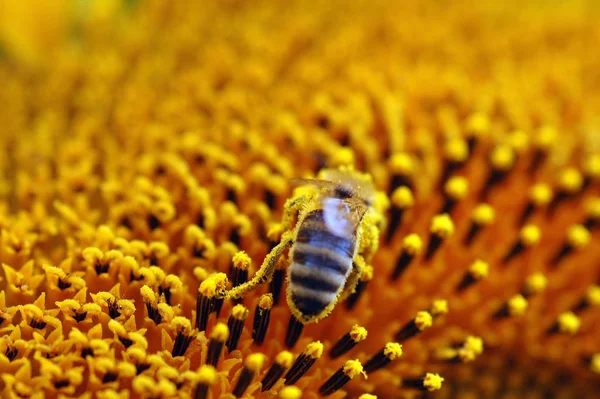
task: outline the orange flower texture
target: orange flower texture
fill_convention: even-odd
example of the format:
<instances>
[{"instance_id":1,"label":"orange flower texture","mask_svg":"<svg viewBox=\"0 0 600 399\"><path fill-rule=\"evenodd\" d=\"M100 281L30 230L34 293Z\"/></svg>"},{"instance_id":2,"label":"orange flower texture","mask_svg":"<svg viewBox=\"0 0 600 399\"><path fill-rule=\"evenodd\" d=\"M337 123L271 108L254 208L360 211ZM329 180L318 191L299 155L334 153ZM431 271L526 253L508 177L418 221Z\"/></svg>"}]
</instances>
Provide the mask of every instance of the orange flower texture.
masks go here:
<instances>
[{"instance_id":1,"label":"orange flower texture","mask_svg":"<svg viewBox=\"0 0 600 399\"><path fill-rule=\"evenodd\" d=\"M586 0L425 1L342 0L88 0L1 0L0 5L0 290L0 388L3 398L295 399L482 398L600 398L600 56L600 3Z\"/></svg>"}]
</instances>

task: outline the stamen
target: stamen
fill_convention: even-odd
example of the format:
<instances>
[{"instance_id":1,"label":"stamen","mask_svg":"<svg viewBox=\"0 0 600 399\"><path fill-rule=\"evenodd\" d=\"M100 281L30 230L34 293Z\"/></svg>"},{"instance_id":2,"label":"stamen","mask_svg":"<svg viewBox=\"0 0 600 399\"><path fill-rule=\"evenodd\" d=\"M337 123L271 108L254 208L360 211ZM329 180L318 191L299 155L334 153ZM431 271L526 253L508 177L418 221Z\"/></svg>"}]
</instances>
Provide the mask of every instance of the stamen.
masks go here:
<instances>
[{"instance_id":1,"label":"stamen","mask_svg":"<svg viewBox=\"0 0 600 399\"><path fill-rule=\"evenodd\" d=\"M534 140L533 145L535 149L528 171L531 176L536 173L546 159L557 135L557 131L554 127L546 125L539 129L538 134L534 136Z\"/></svg>"},{"instance_id":2,"label":"stamen","mask_svg":"<svg viewBox=\"0 0 600 399\"><path fill-rule=\"evenodd\" d=\"M216 368L223 349L223 347L229 336L229 328L223 323L217 323L213 329L211 333L210 339L208 347L207 358L206 363Z\"/></svg>"},{"instance_id":3,"label":"stamen","mask_svg":"<svg viewBox=\"0 0 600 399\"><path fill-rule=\"evenodd\" d=\"M323 344L319 341L309 343L301 355L299 355L285 376L285 385L293 385L305 374L306 374L316 361L318 359L322 356L323 350Z\"/></svg>"},{"instance_id":4,"label":"stamen","mask_svg":"<svg viewBox=\"0 0 600 399\"><path fill-rule=\"evenodd\" d=\"M144 302L145 303L149 318L154 321L154 323L158 325L162 322L162 317L158 309L158 299L155 292L149 286L145 285L140 288L140 293Z\"/></svg>"},{"instance_id":5,"label":"stamen","mask_svg":"<svg viewBox=\"0 0 600 399\"><path fill-rule=\"evenodd\" d=\"M569 198L574 196L581 191L583 184L583 178L581 174L577 169L570 167L562 171L559 177L558 185L555 196L548 206L547 213L548 216L552 216L559 205Z\"/></svg>"},{"instance_id":6,"label":"stamen","mask_svg":"<svg viewBox=\"0 0 600 399\"><path fill-rule=\"evenodd\" d=\"M248 356L240 374L239 378L232 392L235 397L239 398L243 396L246 390L254 378L258 373L262 367L265 359L265 355L261 353L253 353Z\"/></svg>"},{"instance_id":7,"label":"stamen","mask_svg":"<svg viewBox=\"0 0 600 399\"><path fill-rule=\"evenodd\" d=\"M249 314L249 309L240 304L234 306L229 317L227 326L229 330L229 336L226 342L226 346L229 352L235 351L239 343L240 338L244 328L245 321Z\"/></svg>"},{"instance_id":8,"label":"stamen","mask_svg":"<svg viewBox=\"0 0 600 399\"><path fill-rule=\"evenodd\" d=\"M490 131L491 123L487 115L480 112L476 112L469 116L466 121L465 132L465 136L467 139L467 143L469 151L469 156L473 155L474 151L482 136L486 135Z\"/></svg>"},{"instance_id":9,"label":"stamen","mask_svg":"<svg viewBox=\"0 0 600 399\"><path fill-rule=\"evenodd\" d=\"M274 273L271 281L269 287L269 291L273 296L273 300L274 306L278 304L281 297L281 294L286 273L285 269L281 268L277 268Z\"/></svg>"},{"instance_id":10,"label":"stamen","mask_svg":"<svg viewBox=\"0 0 600 399\"><path fill-rule=\"evenodd\" d=\"M433 217L431 222L430 229L430 233L431 233L429 242L425 257L427 261L430 260L439 248L444 240L446 238L452 235L454 231L454 225L451 218L448 214L441 214Z\"/></svg>"},{"instance_id":11,"label":"stamen","mask_svg":"<svg viewBox=\"0 0 600 399\"><path fill-rule=\"evenodd\" d=\"M460 200L464 199L468 193L468 182L466 178L461 176L453 176L448 180L444 186L444 195L445 201L439 213L442 214L446 213L450 214Z\"/></svg>"},{"instance_id":12,"label":"stamen","mask_svg":"<svg viewBox=\"0 0 600 399\"><path fill-rule=\"evenodd\" d=\"M386 235L386 242L390 242L402 221L402 218L406 210L410 209L414 204L414 199L411 189L405 186L401 186L394 190L391 196L391 204L390 219Z\"/></svg>"},{"instance_id":13,"label":"stamen","mask_svg":"<svg viewBox=\"0 0 600 399\"><path fill-rule=\"evenodd\" d=\"M191 323L187 318L183 317L173 317L172 324L176 327L177 332L172 351L172 356L175 357L184 355L195 336L192 330Z\"/></svg>"},{"instance_id":14,"label":"stamen","mask_svg":"<svg viewBox=\"0 0 600 399\"><path fill-rule=\"evenodd\" d=\"M471 245L473 241L484 227L489 225L494 222L495 218L495 213L494 208L487 204L483 203L476 206L472 213L471 220L471 226L467 234L464 239L464 244L467 246Z\"/></svg>"},{"instance_id":15,"label":"stamen","mask_svg":"<svg viewBox=\"0 0 600 399\"><path fill-rule=\"evenodd\" d=\"M546 205L551 201L552 197L552 190L549 185L542 183L538 183L531 187L529 194L529 199L519 219L519 225L524 224L534 211Z\"/></svg>"},{"instance_id":16,"label":"stamen","mask_svg":"<svg viewBox=\"0 0 600 399\"><path fill-rule=\"evenodd\" d=\"M364 367L364 371L369 374L378 370L386 366L394 360L402 356L402 346L398 343L392 342L388 342L378 353L373 356L365 363Z\"/></svg>"},{"instance_id":17,"label":"stamen","mask_svg":"<svg viewBox=\"0 0 600 399\"><path fill-rule=\"evenodd\" d=\"M582 191L586 190L590 186L592 182L597 181L600 177L600 154L592 154L586 158L582 166L584 178L582 187Z\"/></svg>"},{"instance_id":18,"label":"stamen","mask_svg":"<svg viewBox=\"0 0 600 399\"><path fill-rule=\"evenodd\" d=\"M207 326L209 317L215 303L216 288L216 282L210 277L201 283L198 292L196 308L196 328L200 331L205 331Z\"/></svg>"},{"instance_id":19,"label":"stamen","mask_svg":"<svg viewBox=\"0 0 600 399\"><path fill-rule=\"evenodd\" d=\"M468 144L462 138L451 138L445 144L444 149L445 163L439 185L439 186L443 188L448 178L464 166L469 156Z\"/></svg>"},{"instance_id":20,"label":"stamen","mask_svg":"<svg viewBox=\"0 0 600 399\"><path fill-rule=\"evenodd\" d=\"M551 261L551 265L555 266L559 264L561 260L570 254L575 250L580 249L584 247L589 243L590 239L590 233L584 226L577 224L570 226L567 232L567 237L565 242L562 247L554 256Z\"/></svg>"},{"instance_id":21,"label":"stamen","mask_svg":"<svg viewBox=\"0 0 600 399\"><path fill-rule=\"evenodd\" d=\"M558 334L575 335L579 330L581 322L578 316L571 312L566 312L561 314L560 314L552 326L548 329L547 333L550 335L554 334Z\"/></svg>"},{"instance_id":22,"label":"stamen","mask_svg":"<svg viewBox=\"0 0 600 399\"><path fill-rule=\"evenodd\" d=\"M512 297L504 304L500 308L494 315L493 318L499 319L509 317L519 316L523 315L526 310L528 306L528 301L521 294L517 294Z\"/></svg>"},{"instance_id":23,"label":"stamen","mask_svg":"<svg viewBox=\"0 0 600 399\"><path fill-rule=\"evenodd\" d=\"M248 273L251 262L250 257L243 251L241 251L236 253L233 257L231 271L230 271L232 287L238 286L248 281ZM244 298L237 298L233 301L236 303L240 303Z\"/></svg>"},{"instance_id":24,"label":"stamen","mask_svg":"<svg viewBox=\"0 0 600 399\"><path fill-rule=\"evenodd\" d=\"M391 275L391 279L394 281L398 279L402 274L407 267L409 266L413 259L421 253L423 244L421 239L418 235L413 233L406 236L403 240L402 251L396 263L394 271Z\"/></svg>"},{"instance_id":25,"label":"stamen","mask_svg":"<svg viewBox=\"0 0 600 399\"><path fill-rule=\"evenodd\" d=\"M360 298L362 294L366 289L368 285L368 283L372 280L373 276L373 266L366 265L363 269L358 283L355 288L355 291L350 295L346 301L346 309L352 310Z\"/></svg>"},{"instance_id":26,"label":"stamen","mask_svg":"<svg viewBox=\"0 0 600 399\"><path fill-rule=\"evenodd\" d=\"M304 324L299 321L294 315L291 315L289 320L285 343L287 348L292 349L300 337L304 328Z\"/></svg>"},{"instance_id":27,"label":"stamen","mask_svg":"<svg viewBox=\"0 0 600 399\"><path fill-rule=\"evenodd\" d=\"M396 153L389 158L389 169L392 175L392 180L391 178L389 193L392 193L400 187L408 187L411 191L414 187L413 178L415 167L413 158L408 153Z\"/></svg>"},{"instance_id":28,"label":"stamen","mask_svg":"<svg viewBox=\"0 0 600 399\"><path fill-rule=\"evenodd\" d=\"M267 330L269 326L270 321L271 309L273 305L273 301L272 294L268 293L261 296L255 310L253 325L252 337L256 345L262 345L266 336Z\"/></svg>"},{"instance_id":29,"label":"stamen","mask_svg":"<svg viewBox=\"0 0 600 399\"><path fill-rule=\"evenodd\" d=\"M302 395L302 390L299 388L295 386L284 386L279 393L279 399L301 399Z\"/></svg>"},{"instance_id":30,"label":"stamen","mask_svg":"<svg viewBox=\"0 0 600 399\"><path fill-rule=\"evenodd\" d=\"M489 266L486 262L479 260L475 260L471 265L468 270L465 274L462 280L457 287L457 291L460 292L471 286L477 282L483 279L488 276L489 270Z\"/></svg>"},{"instance_id":31,"label":"stamen","mask_svg":"<svg viewBox=\"0 0 600 399\"><path fill-rule=\"evenodd\" d=\"M600 197L595 197L586 203L586 218L583 223L583 226L590 230L600 225Z\"/></svg>"},{"instance_id":32,"label":"stamen","mask_svg":"<svg viewBox=\"0 0 600 399\"><path fill-rule=\"evenodd\" d=\"M432 323L432 317L430 313L426 311L419 311L414 319L409 322L396 333L395 338L398 342L402 342L407 340L417 335L427 328L431 327Z\"/></svg>"},{"instance_id":33,"label":"stamen","mask_svg":"<svg viewBox=\"0 0 600 399\"><path fill-rule=\"evenodd\" d=\"M482 189L481 198L487 198L491 189L496 185L505 180L515 163L515 152L510 146L504 145L497 145L492 151L490 155L490 170L488 178Z\"/></svg>"},{"instance_id":34,"label":"stamen","mask_svg":"<svg viewBox=\"0 0 600 399\"><path fill-rule=\"evenodd\" d=\"M290 367L293 361L293 354L287 351L281 351L277 356L274 362L269 369L265 375L262 381L262 392L266 391L272 388L282 376L285 371Z\"/></svg>"},{"instance_id":35,"label":"stamen","mask_svg":"<svg viewBox=\"0 0 600 399\"><path fill-rule=\"evenodd\" d=\"M427 373L424 377L412 379L402 379L402 386L404 387L417 389L423 391L427 391L432 392L441 389L444 379L440 375L431 373Z\"/></svg>"},{"instance_id":36,"label":"stamen","mask_svg":"<svg viewBox=\"0 0 600 399\"><path fill-rule=\"evenodd\" d=\"M438 360L450 363L467 363L472 361L483 352L483 342L481 338L473 336L468 336L463 343L460 343L456 346L452 347L440 348L435 352L434 357Z\"/></svg>"},{"instance_id":37,"label":"stamen","mask_svg":"<svg viewBox=\"0 0 600 399\"><path fill-rule=\"evenodd\" d=\"M359 396L358 399L377 399L377 396L370 394L366 393Z\"/></svg>"},{"instance_id":38,"label":"stamen","mask_svg":"<svg viewBox=\"0 0 600 399\"><path fill-rule=\"evenodd\" d=\"M593 306L600 306L600 286L596 285L591 285L593 286L588 287L584 296L579 302L578 304L574 306L572 310L574 313L583 311Z\"/></svg>"},{"instance_id":39,"label":"stamen","mask_svg":"<svg viewBox=\"0 0 600 399\"><path fill-rule=\"evenodd\" d=\"M524 298L528 298L537 294L543 292L547 285L548 281L543 273L538 272L531 275L526 279L521 290L521 294Z\"/></svg>"},{"instance_id":40,"label":"stamen","mask_svg":"<svg viewBox=\"0 0 600 399\"><path fill-rule=\"evenodd\" d=\"M356 346L360 342L367 338L367 330L363 327L358 325L354 325L349 332L340 338L337 342L331 349L329 355L332 360L346 353Z\"/></svg>"},{"instance_id":41,"label":"stamen","mask_svg":"<svg viewBox=\"0 0 600 399\"><path fill-rule=\"evenodd\" d=\"M596 353L596 354L591 355L588 363L588 367L591 371L595 373L600 374L600 353Z\"/></svg>"},{"instance_id":42,"label":"stamen","mask_svg":"<svg viewBox=\"0 0 600 399\"><path fill-rule=\"evenodd\" d=\"M197 383L196 388L194 394L194 399L207 399L211 386L215 384L217 380L217 373L215 369L211 366L207 365L202 365L199 369L197 373Z\"/></svg>"},{"instance_id":43,"label":"stamen","mask_svg":"<svg viewBox=\"0 0 600 399\"><path fill-rule=\"evenodd\" d=\"M541 237L541 232L539 228L534 225L528 224L523 227L520 231L518 240L507 253L502 260L502 264L506 264L515 257L520 254L525 250L534 246L540 241Z\"/></svg>"},{"instance_id":44,"label":"stamen","mask_svg":"<svg viewBox=\"0 0 600 399\"><path fill-rule=\"evenodd\" d=\"M331 376L319 389L319 393L325 396L332 394L344 386L348 382L352 379L359 375L363 373L363 368L361 364L358 360L348 360L343 367L342 367Z\"/></svg>"}]
</instances>

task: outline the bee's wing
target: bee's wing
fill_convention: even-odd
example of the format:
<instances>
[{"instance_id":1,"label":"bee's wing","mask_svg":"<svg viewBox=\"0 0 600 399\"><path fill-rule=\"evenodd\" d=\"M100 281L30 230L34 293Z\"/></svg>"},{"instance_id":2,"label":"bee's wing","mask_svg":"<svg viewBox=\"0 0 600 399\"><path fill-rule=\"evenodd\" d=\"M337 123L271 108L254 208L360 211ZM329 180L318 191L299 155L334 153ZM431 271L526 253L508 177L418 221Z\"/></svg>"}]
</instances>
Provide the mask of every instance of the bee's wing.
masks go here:
<instances>
[{"instance_id":1,"label":"bee's wing","mask_svg":"<svg viewBox=\"0 0 600 399\"><path fill-rule=\"evenodd\" d=\"M319 188L324 189L331 189L335 188L335 183L331 181L325 180L305 178L293 178L291 182L292 187L299 187L309 185Z\"/></svg>"},{"instance_id":2,"label":"bee's wing","mask_svg":"<svg viewBox=\"0 0 600 399\"><path fill-rule=\"evenodd\" d=\"M323 198L323 216L325 224L329 231L338 236L346 236L351 232L355 232L358 227L367 209L367 206L359 200L351 199Z\"/></svg>"}]
</instances>

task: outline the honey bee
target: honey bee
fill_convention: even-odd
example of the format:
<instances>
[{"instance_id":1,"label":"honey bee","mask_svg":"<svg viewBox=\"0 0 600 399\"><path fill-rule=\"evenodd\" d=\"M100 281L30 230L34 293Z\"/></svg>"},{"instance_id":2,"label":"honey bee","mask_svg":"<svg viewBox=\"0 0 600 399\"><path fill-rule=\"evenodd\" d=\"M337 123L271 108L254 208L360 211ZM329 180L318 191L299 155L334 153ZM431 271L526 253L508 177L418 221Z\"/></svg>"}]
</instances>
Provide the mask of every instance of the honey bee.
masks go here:
<instances>
[{"instance_id":1,"label":"honey bee","mask_svg":"<svg viewBox=\"0 0 600 399\"><path fill-rule=\"evenodd\" d=\"M292 197L286 201L281 227L284 232L280 241L265 258L262 266L250 281L221 293L221 297L238 298L271 279L278 261L286 249L290 247L288 265L286 299L291 312L302 324L315 322L329 315L337 303L347 298L354 290L359 281L364 266L370 262L378 247L379 237L386 202L384 193L375 191L370 176L348 168L323 169L316 179L297 179L292 182L297 187Z\"/></svg>"}]
</instances>

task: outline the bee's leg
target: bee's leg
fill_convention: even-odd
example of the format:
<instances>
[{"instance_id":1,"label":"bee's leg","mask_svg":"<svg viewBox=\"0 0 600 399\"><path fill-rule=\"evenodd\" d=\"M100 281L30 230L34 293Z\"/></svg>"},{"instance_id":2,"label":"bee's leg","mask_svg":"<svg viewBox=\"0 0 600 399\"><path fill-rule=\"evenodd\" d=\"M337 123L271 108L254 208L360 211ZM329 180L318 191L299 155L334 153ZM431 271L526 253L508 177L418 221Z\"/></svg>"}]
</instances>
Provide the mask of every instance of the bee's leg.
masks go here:
<instances>
[{"instance_id":1,"label":"bee's leg","mask_svg":"<svg viewBox=\"0 0 600 399\"><path fill-rule=\"evenodd\" d=\"M261 266L252 279L229 290L224 290L218 293L217 292L217 297L222 298L234 299L241 298L242 296L258 287L259 285L270 281L274 273L278 261L283 253L293 242L291 231L283 235L280 243L273 248L265 258Z\"/></svg>"},{"instance_id":2,"label":"bee's leg","mask_svg":"<svg viewBox=\"0 0 600 399\"><path fill-rule=\"evenodd\" d=\"M286 231L292 230L294 222L297 218L298 212L304 207L307 202L308 198L306 195L303 195L298 197L288 199L284 206L283 216L281 225L283 230Z\"/></svg>"},{"instance_id":3,"label":"bee's leg","mask_svg":"<svg viewBox=\"0 0 600 399\"><path fill-rule=\"evenodd\" d=\"M342 302L346 300L354 291L359 282L364 269L365 263L364 258L360 255L357 254L353 262L353 267L349 275L344 288L339 297L337 302Z\"/></svg>"}]
</instances>

